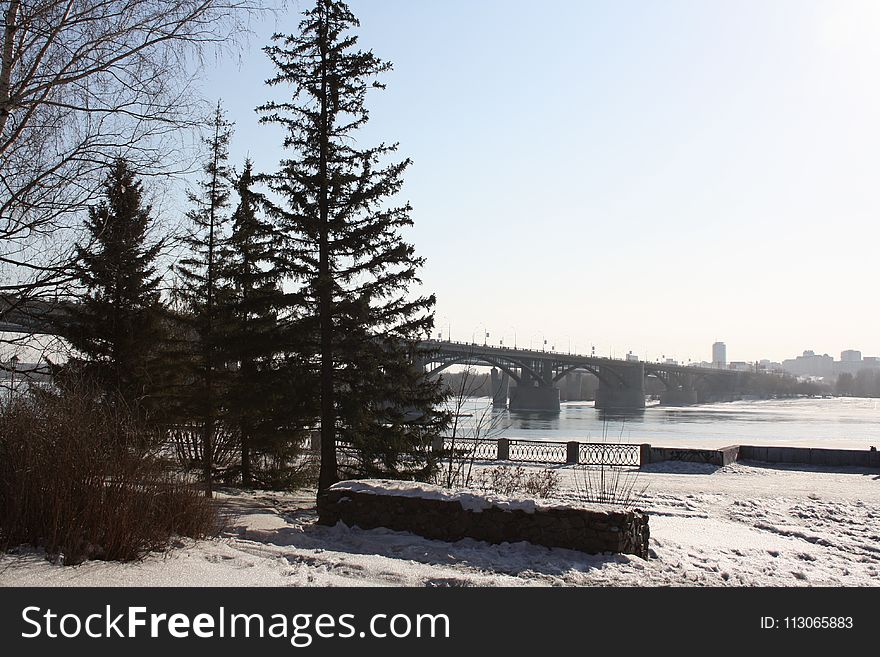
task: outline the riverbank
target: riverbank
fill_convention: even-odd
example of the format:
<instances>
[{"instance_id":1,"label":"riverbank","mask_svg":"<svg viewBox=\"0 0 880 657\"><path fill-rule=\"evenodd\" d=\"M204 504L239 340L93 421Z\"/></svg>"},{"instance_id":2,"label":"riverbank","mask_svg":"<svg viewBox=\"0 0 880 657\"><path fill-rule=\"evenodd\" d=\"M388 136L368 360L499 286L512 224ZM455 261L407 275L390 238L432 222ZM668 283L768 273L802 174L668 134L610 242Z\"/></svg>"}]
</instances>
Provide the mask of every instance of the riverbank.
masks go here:
<instances>
[{"instance_id":1,"label":"riverbank","mask_svg":"<svg viewBox=\"0 0 880 657\"><path fill-rule=\"evenodd\" d=\"M617 555L591 555L523 543L492 545L468 539L449 544L419 537L409 533L316 525L313 490L284 494L225 490L219 494L227 515L227 526L217 539L199 542L181 541L171 550L132 564L89 562L72 568L49 564L41 553L30 550L0 556L0 586L604 586L880 586L880 473L852 468L840 471L804 466L771 467L757 463L736 463L720 468L704 464L660 463L639 470L636 486L646 490L640 506L650 513L652 559ZM559 466L560 498L576 498L578 470Z\"/></svg>"},{"instance_id":2,"label":"riverbank","mask_svg":"<svg viewBox=\"0 0 880 657\"><path fill-rule=\"evenodd\" d=\"M788 399L742 401L679 407L652 406L641 412L619 417L599 412L589 403L564 403L558 414L514 412L503 410L490 410L493 428L500 438L560 441L646 443L668 447L717 449L731 445L757 445L866 450L872 446L880 447L880 399L842 398ZM470 399L464 412L480 417L491 401L487 399ZM460 429L467 435L469 424Z\"/></svg>"}]
</instances>

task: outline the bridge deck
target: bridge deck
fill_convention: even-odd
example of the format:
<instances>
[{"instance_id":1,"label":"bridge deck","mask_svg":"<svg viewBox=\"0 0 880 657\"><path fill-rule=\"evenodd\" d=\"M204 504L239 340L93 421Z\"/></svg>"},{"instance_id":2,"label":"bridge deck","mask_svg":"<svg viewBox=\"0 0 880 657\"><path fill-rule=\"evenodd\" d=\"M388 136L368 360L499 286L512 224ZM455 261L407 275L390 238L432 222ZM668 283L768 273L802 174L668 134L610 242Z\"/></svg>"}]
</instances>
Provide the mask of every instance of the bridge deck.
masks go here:
<instances>
[{"instance_id":1,"label":"bridge deck","mask_svg":"<svg viewBox=\"0 0 880 657\"><path fill-rule=\"evenodd\" d=\"M429 340L419 343L424 350L451 355L458 355L465 359L470 358L478 360L482 357L497 359L506 359L540 361L549 361L567 368L581 364L593 367L632 367L643 366L647 372L659 371L680 374L738 375L743 373L733 370L715 369L665 363L635 361L552 351L523 349L439 340Z\"/></svg>"}]
</instances>

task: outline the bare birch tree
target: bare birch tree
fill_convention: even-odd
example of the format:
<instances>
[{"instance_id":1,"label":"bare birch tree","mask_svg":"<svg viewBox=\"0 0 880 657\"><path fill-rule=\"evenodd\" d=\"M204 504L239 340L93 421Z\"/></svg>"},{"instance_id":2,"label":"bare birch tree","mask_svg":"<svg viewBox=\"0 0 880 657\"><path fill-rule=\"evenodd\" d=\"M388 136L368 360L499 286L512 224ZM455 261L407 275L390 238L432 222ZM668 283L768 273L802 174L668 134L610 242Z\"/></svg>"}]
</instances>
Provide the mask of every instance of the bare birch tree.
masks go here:
<instances>
[{"instance_id":1,"label":"bare birch tree","mask_svg":"<svg viewBox=\"0 0 880 657\"><path fill-rule=\"evenodd\" d=\"M32 299L54 293L71 278L76 226L81 226L80 213L100 195L102 174L115 158L124 157L141 176L168 172L181 163L186 132L205 114L193 86L195 73L210 50L236 43L250 16L264 7L262 0L0 0L3 27L0 33L0 296L0 323Z\"/></svg>"}]
</instances>

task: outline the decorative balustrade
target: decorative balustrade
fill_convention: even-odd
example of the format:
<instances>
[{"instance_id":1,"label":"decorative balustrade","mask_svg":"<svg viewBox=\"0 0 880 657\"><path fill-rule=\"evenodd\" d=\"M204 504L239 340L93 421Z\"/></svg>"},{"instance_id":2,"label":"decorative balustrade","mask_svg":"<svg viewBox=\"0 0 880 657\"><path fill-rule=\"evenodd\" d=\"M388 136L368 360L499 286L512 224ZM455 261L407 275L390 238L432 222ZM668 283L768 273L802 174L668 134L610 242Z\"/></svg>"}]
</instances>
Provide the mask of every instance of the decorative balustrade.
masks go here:
<instances>
[{"instance_id":1,"label":"decorative balustrade","mask_svg":"<svg viewBox=\"0 0 880 657\"><path fill-rule=\"evenodd\" d=\"M508 460L517 462L536 463L567 463L567 448L566 443L512 439L508 441L509 447Z\"/></svg>"},{"instance_id":2,"label":"decorative balustrade","mask_svg":"<svg viewBox=\"0 0 880 657\"><path fill-rule=\"evenodd\" d=\"M578 460L579 464L596 465L631 466L636 467L641 466L641 445L635 444L579 443Z\"/></svg>"},{"instance_id":3,"label":"decorative balustrade","mask_svg":"<svg viewBox=\"0 0 880 657\"><path fill-rule=\"evenodd\" d=\"M638 467L650 461L650 445L627 443L589 443L574 441L543 441L501 438L497 439L450 438L444 437L441 444L439 438L433 446L434 451L454 452L457 458L472 459L476 461L502 461L539 464L571 464L628 467ZM303 442L303 446L317 452L320 448L320 441L316 433ZM337 441L337 450L340 455L353 456L355 451L350 444Z\"/></svg>"},{"instance_id":4,"label":"decorative balustrade","mask_svg":"<svg viewBox=\"0 0 880 657\"><path fill-rule=\"evenodd\" d=\"M524 440L503 438L495 440L467 440L457 439L453 442L449 437L443 440L443 450L455 449L458 455L480 461L489 461L494 460L541 464L576 464L630 467L640 467L644 450L642 445L625 443L592 443Z\"/></svg>"}]
</instances>

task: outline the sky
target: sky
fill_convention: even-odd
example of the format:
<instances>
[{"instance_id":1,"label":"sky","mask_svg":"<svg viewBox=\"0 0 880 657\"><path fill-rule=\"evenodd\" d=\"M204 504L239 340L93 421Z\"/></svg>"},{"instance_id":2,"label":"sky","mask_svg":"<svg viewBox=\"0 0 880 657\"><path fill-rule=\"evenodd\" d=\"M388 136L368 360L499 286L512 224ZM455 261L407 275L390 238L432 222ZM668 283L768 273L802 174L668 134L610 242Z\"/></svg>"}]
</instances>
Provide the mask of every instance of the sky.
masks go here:
<instances>
[{"instance_id":1,"label":"sky","mask_svg":"<svg viewBox=\"0 0 880 657\"><path fill-rule=\"evenodd\" d=\"M553 0L351 0L361 46L395 65L384 80L388 87L367 97L371 120L358 137L362 146L399 141L399 156L413 158L400 199L412 202L415 226L406 236L427 260L422 272L424 290L437 294L435 337L538 348L621 357L630 351L644 359L711 360L711 343L725 341L729 361L791 358L807 349L836 356L845 348L880 356L880 314L876 296L880 234L880 3L872 0L623 0L619 1ZM274 72L262 49L273 32L295 33L301 11L312 3L294 1L280 15L257 22L242 54L211 64L201 84L208 99L221 99L237 129L230 150L234 164L250 155L259 171L272 171L283 156L280 128L260 125L254 107L270 99L284 100L286 89L263 84Z\"/></svg>"}]
</instances>

